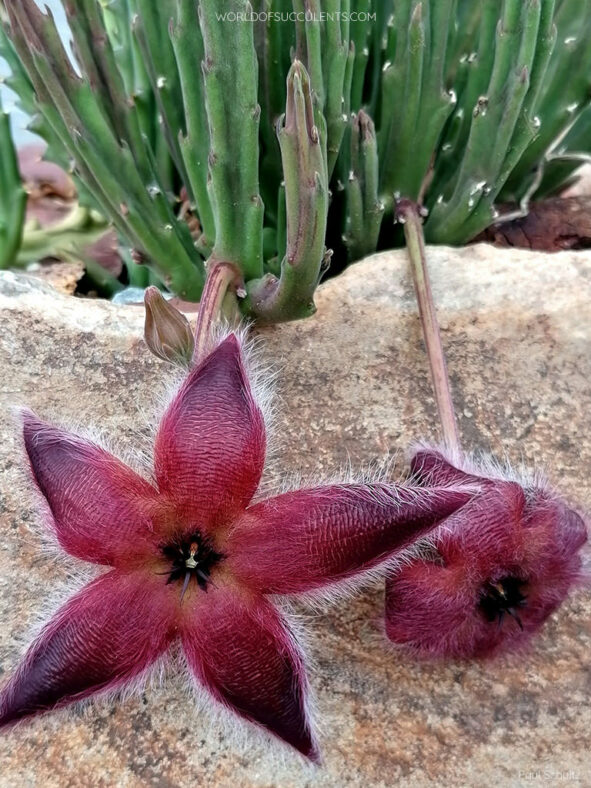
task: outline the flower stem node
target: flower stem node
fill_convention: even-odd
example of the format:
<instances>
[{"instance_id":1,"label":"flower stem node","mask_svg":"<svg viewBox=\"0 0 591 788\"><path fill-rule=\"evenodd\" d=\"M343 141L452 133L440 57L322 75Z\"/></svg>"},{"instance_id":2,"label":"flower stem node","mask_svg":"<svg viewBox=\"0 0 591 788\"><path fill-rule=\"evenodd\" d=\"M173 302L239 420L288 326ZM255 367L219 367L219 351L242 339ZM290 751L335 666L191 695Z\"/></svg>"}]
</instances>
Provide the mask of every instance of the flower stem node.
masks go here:
<instances>
[{"instance_id":1,"label":"flower stem node","mask_svg":"<svg viewBox=\"0 0 591 788\"><path fill-rule=\"evenodd\" d=\"M188 321L185 316L164 298L157 287L151 286L145 292L144 300L145 306L145 319L144 336L146 344L152 353L161 359L175 365L186 367L191 366L194 350L194 337Z\"/></svg>"}]
</instances>

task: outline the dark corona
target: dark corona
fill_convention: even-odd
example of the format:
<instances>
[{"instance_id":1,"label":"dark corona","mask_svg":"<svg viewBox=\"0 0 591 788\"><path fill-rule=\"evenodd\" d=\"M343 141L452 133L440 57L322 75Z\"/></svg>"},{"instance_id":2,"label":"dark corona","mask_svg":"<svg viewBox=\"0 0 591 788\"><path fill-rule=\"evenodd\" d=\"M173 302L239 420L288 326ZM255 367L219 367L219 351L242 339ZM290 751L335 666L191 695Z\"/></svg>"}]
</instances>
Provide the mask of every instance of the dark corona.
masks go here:
<instances>
[{"instance_id":1,"label":"dark corona","mask_svg":"<svg viewBox=\"0 0 591 788\"><path fill-rule=\"evenodd\" d=\"M520 579L512 576L502 577L499 581L487 583L480 598L479 605L488 621L492 622L497 621L500 626L506 613L514 619L523 631L523 626L516 609L525 607L527 597L523 592L524 582Z\"/></svg>"},{"instance_id":2,"label":"dark corona","mask_svg":"<svg viewBox=\"0 0 591 788\"><path fill-rule=\"evenodd\" d=\"M188 587L192 577L194 577L200 589L206 592L208 585L211 581L210 576L212 568L222 560L223 556L214 549L209 540L196 531L190 536L183 540L166 545L161 548L164 556L171 561L171 567L168 573L167 584L183 579L183 584L181 595L182 599Z\"/></svg>"}]
</instances>

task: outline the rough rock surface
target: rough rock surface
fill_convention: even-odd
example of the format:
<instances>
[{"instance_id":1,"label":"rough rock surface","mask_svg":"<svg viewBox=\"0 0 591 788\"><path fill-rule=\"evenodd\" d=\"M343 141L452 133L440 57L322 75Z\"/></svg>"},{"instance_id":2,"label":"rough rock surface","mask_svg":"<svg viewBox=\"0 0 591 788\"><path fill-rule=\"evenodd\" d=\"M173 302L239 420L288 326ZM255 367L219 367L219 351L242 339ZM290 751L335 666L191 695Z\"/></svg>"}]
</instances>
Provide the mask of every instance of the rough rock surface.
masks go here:
<instances>
[{"instance_id":1,"label":"rough rock surface","mask_svg":"<svg viewBox=\"0 0 591 788\"><path fill-rule=\"evenodd\" d=\"M34 263L29 266L27 272L29 275L41 280L52 287L59 292L68 295L73 295L80 280L84 275L85 269L83 261L70 262L52 261L50 262Z\"/></svg>"},{"instance_id":2,"label":"rough rock surface","mask_svg":"<svg viewBox=\"0 0 591 788\"><path fill-rule=\"evenodd\" d=\"M379 627L383 601L379 584L355 600L323 612L314 620L311 650L316 663L313 684L323 722L324 768L312 769L288 753L277 758L262 741L249 737L241 750L195 706L181 682L171 680L141 696L42 719L0 736L0 786L228 786L302 788L306 786L591 785L591 622L590 596L578 594L551 620L529 654L486 664L420 664L383 648ZM502 252L483 246L428 250L463 439L467 448L486 449L547 466L552 480L583 510L591 511L591 254L566 252L548 256L520 251ZM31 527L36 517L31 499L21 490L19 438L7 406L26 403L44 417L83 425L96 424L126 449L138 443L138 429L145 437L152 403L169 372L142 346L142 309L67 298L26 277L3 272L0 276L0 471L0 659L3 672L10 671L21 653L21 643L56 589L66 583L71 567L43 556ZM356 466L380 461L388 454L402 453L412 439L438 435L426 361L404 253L382 254L358 264L319 289L317 317L304 322L265 330L266 354L279 368L278 460L284 471L318 479L350 461Z\"/></svg>"}]
</instances>

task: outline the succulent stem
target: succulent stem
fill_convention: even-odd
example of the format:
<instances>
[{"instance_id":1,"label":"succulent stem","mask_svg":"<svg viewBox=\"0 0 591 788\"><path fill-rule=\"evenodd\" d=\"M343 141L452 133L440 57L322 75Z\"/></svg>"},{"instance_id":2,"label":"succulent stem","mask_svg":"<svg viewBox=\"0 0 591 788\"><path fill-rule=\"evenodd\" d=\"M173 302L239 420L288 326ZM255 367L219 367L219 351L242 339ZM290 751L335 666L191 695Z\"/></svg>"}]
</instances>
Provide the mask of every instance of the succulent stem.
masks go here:
<instances>
[{"instance_id":1,"label":"succulent stem","mask_svg":"<svg viewBox=\"0 0 591 788\"><path fill-rule=\"evenodd\" d=\"M322 140L323 136L316 125L309 76L302 63L296 60L291 67L287 80L287 98L285 115L277 128L284 171L286 215L286 252L281 264L280 279L269 273L260 279L248 283L248 297L244 304L245 311L263 322L276 322L297 319L313 314L315 309L312 297L321 277L328 208L328 187L326 147Z\"/></svg>"},{"instance_id":2,"label":"succulent stem","mask_svg":"<svg viewBox=\"0 0 591 788\"><path fill-rule=\"evenodd\" d=\"M176 24L171 26L171 38L178 68L183 100L186 126L186 136L181 133L179 143L188 180L188 189L196 208L202 231L200 243L207 248L212 248L215 237L215 223L207 186L208 176L208 159L210 146L207 116L204 110L204 84L201 66L204 55L203 41L199 28L197 7L193 0L177 0L177 13Z\"/></svg>"},{"instance_id":3,"label":"succulent stem","mask_svg":"<svg viewBox=\"0 0 591 788\"><path fill-rule=\"evenodd\" d=\"M203 77L211 148L209 154L210 193L215 219L215 242L213 253L216 259L229 260L238 265L246 279L259 277L263 274L262 239L264 206L259 191L259 130L260 108L257 98L258 88L258 68L255 50L252 24L219 19L220 7L217 0L200 0L199 17L204 46ZM224 5L224 11L234 14L234 20L248 16L252 11L250 4L244 0L228 0Z\"/></svg>"},{"instance_id":4,"label":"succulent stem","mask_svg":"<svg viewBox=\"0 0 591 788\"><path fill-rule=\"evenodd\" d=\"M326 264L325 246L331 246L338 269L375 250L399 244L403 234L389 222L400 197L428 207L424 230L427 241L461 245L499 219L499 204L527 209L529 200L557 190L571 176L577 162L591 155L591 0L223 0L59 0L69 22L73 47L65 47L50 12L39 11L39 0L0 0L0 52L11 73L6 82L18 94L20 108L33 117L31 126L48 144L46 156L73 176L81 205L101 212L136 256L128 258L129 282L145 287L153 276L184 300L199 300L205 277L205 260L232 262L244 278L247 297L239 303L242 313L263 323L299 319L314 313L314 293Z\"/></svg>"},{"instance_id":5,"label":"succulent stem","mask_svg":"<svg viewBox=\"0 0 591 788\"><path fill-rule=\"evenodd\" d=\"M425 344L429 362L434 390L444 441L450 450L460 449L460 442L446 361L428 273L422 224L417 204L408 200L398 200L396 207L397 221L402 222L419 310Z\"/></svg>"},{"instance_id":6,"label":"succulent stem","mask_svg":"<svg viewBox=\"0 0 591 788\"><path fill-rule=\"evenodd\" d=\"M22 238L27 198L20 176L16 152L11 134L9 114L5 114L0 104L0 270L14 264Z\"/></svg>"},{"instance_id":7,"label":"succulent stem","mask_svg":"<svg viewBox=\"0 0 591 788\"><path fill-rule=\"evenodd\" d=\"M352 117L350 130L351 150L350 168L345 188L347 203L347 210L345 230L345 242L348 246L349 258L355 260L376 251L384 209L384 205L378 197L379 181L379 164L375 129L372 120L362 108L357 114Z\"/></svg>"}]
</instances>

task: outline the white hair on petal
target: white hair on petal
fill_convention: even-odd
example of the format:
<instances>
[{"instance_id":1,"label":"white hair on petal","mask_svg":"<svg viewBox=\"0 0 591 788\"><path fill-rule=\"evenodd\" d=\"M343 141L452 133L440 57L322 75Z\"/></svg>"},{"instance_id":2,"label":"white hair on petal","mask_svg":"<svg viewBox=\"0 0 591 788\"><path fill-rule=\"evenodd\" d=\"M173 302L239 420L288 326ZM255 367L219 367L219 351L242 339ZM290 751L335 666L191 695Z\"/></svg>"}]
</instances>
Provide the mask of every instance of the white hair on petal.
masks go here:
<instances>
[{"instance_id":1,"label":"white hair on petal","mask_svg":"<svg viewBox=\"0 0 591 788\"><path fill-rule=\"evenodd\" d=\"M55 561L68 557L80 567L88 566L85 562L79 561L65 552L58 541L52 512L48 502L35 481L33 473L27 462L18 464L16 471L16 488L18 492L22 491L24 499L32 502L31 510L35 515L26 525L27 531L35 541L29 545ZM142 477L150 479L151 473L151 464L146 461L143 454L135 452L121 452L118 444L112 441L105 431L91 425L81 425L52 418L49 422L42 420L43 426L39 432L56 428L65 432L67 441L71 436L88 442L101 448L126 464ZM31 410L25 408L13 408L12 413L20 423ZM27 457L21 430L18 442L23 457Z\"/></svg>"},{"instance_id":2,"label":"white hair on petal","mask_svg":"<svg viewBox=\"0 0 591 788\"><path fill-rule=\"evenodd\" d=\"M63 709L66 714L70 711L82 713L89 718L93 717L116 704L122 703L139 698L146 690L155 691L159 689L168 681L170 672L170 658L168 654L163 654L136 676L117 686L104 688L81 700L73 702Z\"/></svg>"},{"instance_id":3,"label":"white hair on petal","mask_svg":"<svg viewBox=\"0 0 591 788\"><path fill-rule=\"evenodd\" d=\"M365 589L377 586L387 575L397 571L400 567L436 553L436 535L441 527L445 527L446 519L429 533L402 548L390 557L385 557L376 565L357 572L352 576L338 579L331 583L310 591L292 595L319 612L327 609L347 599ZM371 465L356 472L349 466L331 479L319 483L317 479L313 482L307 484L299 477L290 477L284 484L283 492L328 486L340 487L345 496L350 485L357 485L355 492L356 501L365 496L366 502L391 505L397 503L408 506L410 493L410 502L418 504L427 496L427 490L408 481L393 482L390 477L395 458L389 457L382 463ZM475 494L481 489L473 484L457 484L440 485L441 495L450 489ZM429 501L433 503L433 489L429 489ZM407 494L402 498L403 491Z\"/></svg>"},{"instance_id":4,"label":"white hair on petal","mask_svg":"<svg viewBox=\"0 0 591 788\"><path fill-rule=\"evenodd\" d=\"M349 455L343 465L328 476L306 475L300 472L282 475L280 490L274 494L290 492L301 489L317 488L323 486L388 484L404 485L404 476L402 472L394 473L401 455L397 453L389 454L381 459L376 459L355 469Z\"/></svg>"},{"instance_id":5,"label":"white hair on petal","mask_svg":"<svg viewBox=\"0 0 591 788\"><path fill-rule=\"evenodd\" d=\"M134 447L122 447L121 443L106 429L94 424L81 423L71 419L65 420L61 417L43 416L33 412L36 419L43 422L44 426L40 431L41 433L45 427L49 430L56 428L66 433L66 440L70 435L95 445L114 456L144 478L150 473L151 463L147 456L151 453L141 446L141 439L139 449L134 442ZM16 407L12 409L15 419L21 423L27 414L32 412L29 408ZM21 435L21 444L23 455L25 454L24 445ZM134 440L137 436L137 430L133 430Z\"/></svg>"},{"instance_id":6,"label":"white hair on petal","mask_svg":"<svg viewBox=\"0 0 591 788\"><path fill-rule=\"evenodd\" d=\"M274 443L275 412L274 387L276 376L275 368L264 359L261 340L249 334L249 323L243 323L236 327L220 321L212 330L212 351L230 335L235 335L240 345L242 359L249 382L253 398L263 416L267 438L267 450L266 467L273 458L273 452L269 449ZM168 378L154 395L154 402L141 406L140 412L147 433L144 439L146 445L141 454L150 458L147 463L151 475L152 461L152 447L159 424L164 414L176 396L187 375L187 371L169 364L162 365L168 368Z\"/></svg>"},{"instance_id":7,"label":"white hair on petal","mask_svg":"<svg viewBox=\"0 0 591 788\"><path fill-rule=\"evenodd\" d=\"M241 717L228 705L214 697L208 689L201 684L194 674L182 649L178 648L175 655L177 681L182 682L183 691L188 692L194 699L194 713L197 718L207 718L209 730L216 731L222 735L232 751L240 755L252 755L252 747L256 747L279 768L292 766L296 759L303 769L313 775L317 768L289 745L258 724ZM289 632L293 635L294 642L304 667L309 668L299 631L300 627L295 616L289 610L288 605L281 605L281 611ZM313 739L317 741L318 729L314 697L308 685L306 671L303 675L305 690L305 712L311 728Z\"/></svg>"},{"instance_id":8,"label":"white hair on petal","mask_svg":"<svg viewBox=\"0 0 591 788\"><path fill-rule=\"evenodd\" d=\"M566 503L564 497L550 481L544 469L538 466L530 467L523 458L515 466L506 453L501 459L490 453L482 451L466 452L460 449L451 449L443 444L436 444L426 441L416 441L409 447L408 454L409 459L419 451L438 452L450 463L466 473L495 480L515 482L522 487L526 500L535 499L537 508L544 507L544 498L540 498L539 492L544 494L547 506L552 507L552 499L559 499ZM591 544L587 543L581 549L581 557L583 564L580 575L580 585L591 585ZM454 532L453 519L444 521L432 534L435 540L443 531ZM590 524L588 518L581 508L569 501L568 505L580 515L588 531L590 531Z\"/></svg>"},{"instance_id":9,"label":"white hair on petal","mask_svg":"<svg viewBox=\"0 0 591 788\"><path fill-rule=\"evenodd\" d=\"M215 326L213 334L216 347L231 334L235 335L241 347L242 359L250 385L253 397L263 415L267 432L272 435L275 421L275 394L274 390L277 374L275 365L270 363L265 357L263 340L251 334L251 323L243 322L237 327L233 327L225 322L220 322Z\"/></svg>"},{"instance_id":10,"label":"white hair on petal","mask_svg":"<svg viewBox=\"0 0 591 788\"><path fill-rule=\"evenodd\" d=\"M301 611L296 602L300 600L308 606L320 610L382 580L386 574L435 550L433 531L378 565L361 572L355 576L338 580L327 587L298 595L295 604L284 597L276 597L287 627L294 637L307 675L312 667L302 623L309 625L309 616ZM354 472L350 458L340 473L335 473L332 478L303 480L294 476L282 480L282 492L303 488L336 485L347 495L347 485L358 485L357 490L373 503L397 503L402 490L410 493L418 504L426 491L404 481L393 487L393 478L398 456L394 454ZM122 453L103 430L92 429L86 425L74 426L75 434L102 447L147 478L153 477L152 447L149 443L156 431L158 414L162 414L178 391L187 373L171 365L166 365L167 381L156 398L159 406L154 410L141 402L138 407L145 429L136 431L138 444L135 451ZM248 336L249 327L244 324L238 329L225 325L216 327L213 337L216 346L233 332L238 339L254 399L261 410L273 445L274 407L273 385L275 374L264 358L261 339ZM272 752L280 760L293 763L293 751L270 734L252 723L241 723L235 714L192 680L189 684L213 725L227 732L238 748L252 748L253 736L267 751L269 742L273 742ZM92 702L111 703L115 697L126 698L144 690L149 685L159 685L165 673L175 666L184 666L182 682L186 685L191 674L180 647L176 644L169 653L126 685L104 690L73 706L86 708ZM68 564L74 571L66 571L64 582L38 610L44 621L35 622L36 638L52 614L93 578L102 574L100 569L68 556ZM308 690L306 694L307 713L315 735L320 731L313 693ZM36 500L44 500L29 471L25 485L27 490L34 488ZM64 557L54 532L50 531L52 552ZM264 476L273 476L270 464L273 454L268 453ZM264 497L259 490L257 498L268 497L269 493L263 481ZM45 500L43 517L52 516ZM457 489L475 491L473 487L453 485ZM312 775L316 767L308 766ZM381 489L375 485L388 485Z\"/></svg>"},{"instance_id":11,"label":"white hair on petal","mask_svg":"<svg viewBox=\"0 0 591 788\"><path fill-rule=\"evenodd\" d=\"M433 535L426 535L403 548L394 555L387 558L377 565L357 572L354 576L339 579L327 585L308 591L290 595L294 599L300 601L316 613L323 613L339 604L364 591L377 588L390 575L397 572L400 568L426 556L436 550L436 543Z\"/></svg>"},{"instance_id":12,"label":"white hair on petal","mask_svg":"<svg viewBox=\"0 0 591 788\"><path fill-rule=\"evenodd\" d=\"M287 629L295 644L302 663L305 686L305 714L311 730L313 740L319 742L323 734L320 715L316 696L309 681L309 677L315 673L318 667L311 644L313 639L312 633L313 625L317 622L308 613L297 607L295 600L273 595L272 600L284 621Z\"/></svg>"},{"instance_id":13,"label":"white hair on petal","mask_svg":"<svg viewBox=\"0 0 591 788\"><path fill-rule=\"evenodd\" d=\"M254 745L278 767L293 767L294 759L312 776L317 768L287 744L257 724L244 719L229 707L217 700L195 679L178 640L173 642L167 651L136 676L118 685L99 690L87 697L43 714L43 720L56 730L67 718L80 714L87 718L94 717L113 705L140 697L146 690L157 691L165 684L179 687L184 694L194 698L195 704L186 715L194 715L196 723L202 724L201 713L206 717L205 730L224 735L233 750L242 755L250 754ZM23 655L35 645L47 625L64 604L94 579L110 570L106 567L94 567L71 557L76 571L69 571L63 582L53 588L53 593L43 599L34 621L14 639ZM308 653L308 644L302 628L303 614L296 614L289 602L275 597L274 601L292 638L302 664L302 677L305 688L305 710L314 740L318 740L319 729L315 697L308 684L308 677L314 664Z\"/></svg>"},{"instance_id":14,"label":"white hair on petal","mask_svg":"<svg viewBox=\"0 0 591 788\"><path fill-rule=\"evenodd\" d=\"M407 453L410 458L419 451L434 451L442 455L448 462L464 472L501 481L512 481L521 485L525 490L534 488L540 490L552 492L546 473L539 467L530 467L523 458L515 465L506 453L502 458L497 457L491 453L480 450L470 452L466 452L460 449L451 449L444 444L434 444L429 441L418 441L412 442Z\"/></svg>"},{"instance_id":15,"label":"white hair on petal","mask_svg":"<svg viewBox=\"0 0 591 788\"><path fill-rule=\"evenodd\" d=\"M91 582L110 570L106 567L98 567L68 556L69 561L60 563L60 568L65 571L60 582L56 583L54 578L51 586L52 590L50 594L42 597L35 609L35 616L22 631L16 634L12 640L23 657L38 643L47 627L63 606ZM147 689L161 686L167 672L168 656L163 654L136 676L117 685L98 690L85 698L69 703L65 707L49 710L43 716L45 721L52 720L57 714L58 723L77 713L90 714L94 715L117 701L123 701L140 695Z\"/></svg>"},{"instance_id":16,"label":"white hair on petal","mask_svg":"<svg viewBox=\"0 0 591 788\"><path fill-rule=\"evenodd\" d=\"M438 452L450 463L466 473L497 480L515 482L522 487L526 500L532 500L535 496L536 506L540 507L544 505L544 501L540 499L539 493L543 493L546 497L548 507L552 505L551 499L559 499L566 503L578 513L585 523L588 533L591 528L587 515L576 502L567 501L564 496L550 481L544 469L538 466L530 467L523 458L516 466L511 461L506 453L501 459L488 452L481 451L467 452L460 450L451 450L442 444L437 445L426 441L415 441L409 448L408 454L409 458L419 451ZM587 544L581 550L582 557L586 562L586 555L591 549L591 544Z\"/></svg>"},{"instance_id":17,"label":"white hair on petal","mask_svg":"<svg viewBox=\"0 0 591 788\"><path fill-rule=\"evenodd\" d=\"M39 597L34 608L34 617L27 622L23 629L15 633L12 640L22 654L29 649L38 638L49 621L65 603L100 573L96 571L97 567L69 556L64 560L58 561L67 557L62 551L62 555L56 555L52 557L55 568L59 568L61 576L56 580L55 575L52 579L51 589L50 593Z\"/></svg>"}]
</instances>

